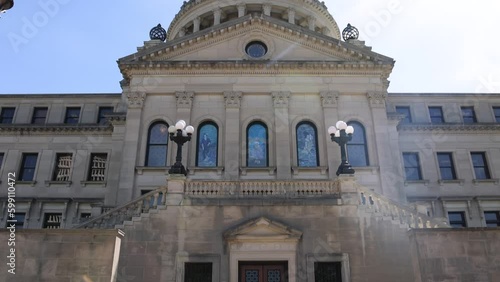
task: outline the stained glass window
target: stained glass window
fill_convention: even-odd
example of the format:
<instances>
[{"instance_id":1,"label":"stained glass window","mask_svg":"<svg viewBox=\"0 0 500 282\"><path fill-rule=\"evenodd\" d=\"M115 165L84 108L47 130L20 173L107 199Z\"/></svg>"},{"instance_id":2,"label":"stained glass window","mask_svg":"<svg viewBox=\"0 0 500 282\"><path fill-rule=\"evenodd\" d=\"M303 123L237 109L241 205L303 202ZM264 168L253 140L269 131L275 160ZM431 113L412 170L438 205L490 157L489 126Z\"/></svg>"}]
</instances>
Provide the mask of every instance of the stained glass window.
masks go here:
<instances>
[{"instance_id":1,"label":"stained glass window","mask_svg":"<svg viewBox=\"0 0 500 282\"><path fill-rule=\"evenodd\" d=\"M248 126L247 131L247 167L268 167L268 136L267 129L266 125L261 122L253 122Z\"/></svg>"},{"instance_id":2,"label":"stained glass window","mask_svg":"<svg viewBox=\"0 0 500 282\"><path fill-rule=\"evenodd\" d=\"M196 162L198 167L217 167L218 147L218 128L216 124L212 122L205 122L199 126L198 132L197 149L197 157Z\"/></svg>"},{"instance_id":3,"label":"stained glass window","mask_svg":"<svg viewBox=\"0 0 500 282\"><path fill-rule=\"evenodd\" d=\"M148 140L147 154L146 161L146 166L155 167L162 167L166 166L167 154L167 148L169 135L168 130L168 124L161 122L156 122L151 125L149 129Z\"/></svg>"},{"instance_id":4,"label":"stained glass window","mask_svg":"<svg viewBox=\"0 0 500 282\"><path fill-rule=\"evenodd\" d=\"M308 122L302 122L297 125L296 132L297 155L298 163L298 167L314 167L318 166L318 157L317 134L316 127L312 123Z\"/></svg>"},{"instance_id":5,"label":"stained glass window","mask_svg":"<svg viewBox=\"0 0 500 282\"><path fill-rule=\"evenodd\" d=\"M348 159L351 165L357 167L369 166L368 155L366 137L364 126L357 122L349 122L348 125L353 126L354 130L354 134L353 135L352 140L347 143L347 147Z\"/></svg>"}]
</instances>

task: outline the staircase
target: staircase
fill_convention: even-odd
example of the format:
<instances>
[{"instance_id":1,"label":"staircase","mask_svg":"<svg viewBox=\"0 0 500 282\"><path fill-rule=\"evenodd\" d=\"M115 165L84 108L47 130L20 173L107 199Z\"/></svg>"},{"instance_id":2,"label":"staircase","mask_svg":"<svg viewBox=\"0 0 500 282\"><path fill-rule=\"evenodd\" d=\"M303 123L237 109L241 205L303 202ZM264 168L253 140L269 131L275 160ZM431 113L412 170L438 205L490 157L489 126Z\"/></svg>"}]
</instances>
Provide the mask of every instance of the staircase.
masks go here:
<instances>
[{"instance_id":1,"label":"staircase","mask_svg":"<svg viewBox=\"0 0 500 282\"><path fill-rule=\"evenodd\" d=\"M369 216L382 219L383 220L388 220L397 225L403 228L414 229L437 228L450 228L447 218L435 218L419 212L410 206L396 202L367 188L356 184L359 200L358 212L360 216Z\"/></svg>"},{"instance_id":2,"label":"staircase","mask_svg":"<svg viewBox=\"0 0 500 282\"><path fill-rule=\"evenodd\" d=\"M187 180L184 189L184 198L210 198L243 199L268 199L272 198L281 199L327 198L340 200L341 193L338 181L219 181L197 181ZM433 218L419 212L410 206L399 203L355 183L359 201L358 206L358 214L363 217L375 217L376 219L389 220L403 228L450 228L446 219ZM157 213L161 210L167 209L168 187L164 186L148 193L130 202L106 212L101 215L75 227L77 229L107 229L122 228L127 225L131 225L142 218L146 218L153 213Z\"/></svg>"}]
</instances>

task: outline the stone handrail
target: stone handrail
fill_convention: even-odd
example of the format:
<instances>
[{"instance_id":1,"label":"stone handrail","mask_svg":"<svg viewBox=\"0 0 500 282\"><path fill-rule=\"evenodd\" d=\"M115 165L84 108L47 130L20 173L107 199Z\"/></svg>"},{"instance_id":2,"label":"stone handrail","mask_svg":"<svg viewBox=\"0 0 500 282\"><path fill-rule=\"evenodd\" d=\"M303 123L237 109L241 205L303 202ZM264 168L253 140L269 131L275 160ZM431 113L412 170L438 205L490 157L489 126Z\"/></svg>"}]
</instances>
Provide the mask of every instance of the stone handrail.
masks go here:
<instances>
[{"instance_id":1,"label":"stone handrail","mask_svg":"<svg viewBox=\"0 0 500 282\"><path fill-rule=\"evenodd\" d=\"M131 218L147 212L151 209L156 209L158 205L165 205L166 199L167 187L165 186L148 193L123 205L108 211L95 218L92 218L88 221L75 227L77 229L91 229L95 228L102 229L111 229L115 228L115 225L121 224L125 221L133 219Z\"/></svg>"},{"instance_id":2,"label":"stone handrail","mask_svg":"<svg viewBox=\"0 0 500 282\"><path fill-rule=\"evenodd\" d=\"M360 206L364 206L369 210L380 213L384 216L390 217L394 220L398 220L400 224L406 225L410 228L448 228L450 227L446 219L429 217L428 215L420 213L416 210L406 205L397 202L357 184L357 188L359 197L359 201Z\"/></svg>"},{"instance_id":3,"label":"stone handrail","mask_svg":"<svg viewBox=\"0 0 500 282\"><path fill-rule=\"evenodd\" d=\"M186 186L186 195L192 197L216 197L239 198L266 197L274 197L287 198L315 196L325 196L330 195L335 196L339 196L340 192L337 183L330 181L320 181L312 180L310 181L189 181Z\"/></svg>"}]
</instances>

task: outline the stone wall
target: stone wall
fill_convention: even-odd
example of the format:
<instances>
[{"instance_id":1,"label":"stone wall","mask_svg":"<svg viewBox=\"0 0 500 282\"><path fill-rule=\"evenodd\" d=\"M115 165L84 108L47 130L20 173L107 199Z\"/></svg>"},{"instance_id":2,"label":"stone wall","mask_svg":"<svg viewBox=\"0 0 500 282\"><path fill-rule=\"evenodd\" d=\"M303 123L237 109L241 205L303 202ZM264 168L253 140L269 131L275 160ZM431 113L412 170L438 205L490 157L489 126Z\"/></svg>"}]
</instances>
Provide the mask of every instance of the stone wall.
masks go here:
<instances>
[{"instance_id":1,"label":"stone wall","mask_svg":"<svg viewBox=\"0 0 500 282\"><path fill-rule=\"evenodd\" d=\"M117 271L112 266L118 263L118 258L122 237L117 230L51 230L47 229L27 230L16 230L15 247L8 245L9 231L4 229L0 231L0 253L2 257L0 265L0 281L31 282L35 281L60 282L111 282L112 274ZM15 275L8 272L10 268L6 263L10 254L10 248L15 248Z\"/></svg>"},{"instance_id":2,"label":"stone wall","mask_svg":"<svg viewBox=\"0 0 500 282\"><path fill-rule=\"evenodd\" d=\"M411 250L415 273L419 274L415 281L421 282L446 281L463 281L486 282L498 281L500 274L500 228L470 228L468 229L438 229L416 230L410 231Z\"/></svg>"},{"instance_id":3,"label":"stone wall","mask_svg":"<svg viewBox=\"0 0 500 282\"><path fill-rule=\"evenodd\" d=\"M124 231L127 235L122 248L119 269L124 269L124 274L128 281L152 282L157 281L182 282L183 261L201 262L210 261L217 265L214 269L220 269L219 282L234 281L230 278L232 257L231 252L243 245L250 245L254 242L238 241L240 246L231 247L223 235L230 230L234 230L252 221L263 217L283 225L289 230L297 230L302 233L291 261L296 261L296 265L288 265L289 269L296 268L294 278L290 277L289 281L309 281L314 262L347 255L348 259L342 262L349 264L350 281L413 281L412 263L409 254L409 242L406 228L386 218L378 217L360 210L354 205L337 205L332 202L325 201L321 203L305 199L283 202L262 200L257 203L250 200L239 200L238 205L226 203L197 205L192 199L184 199L181 206L172 205L144 216L139 220L131 222L125 226ZM272 250L261 247L274 235L262 230L254 233L268 236L263 241L252 234L252 227L248 227L249 233L242 232L251 241L261 242L250 249L249 254L258 260L273 260L283 249ZM281 242L273 241L271 246L279 246ZM283 245L290 241L283 236Z\"/></svg>"}]
</instances>

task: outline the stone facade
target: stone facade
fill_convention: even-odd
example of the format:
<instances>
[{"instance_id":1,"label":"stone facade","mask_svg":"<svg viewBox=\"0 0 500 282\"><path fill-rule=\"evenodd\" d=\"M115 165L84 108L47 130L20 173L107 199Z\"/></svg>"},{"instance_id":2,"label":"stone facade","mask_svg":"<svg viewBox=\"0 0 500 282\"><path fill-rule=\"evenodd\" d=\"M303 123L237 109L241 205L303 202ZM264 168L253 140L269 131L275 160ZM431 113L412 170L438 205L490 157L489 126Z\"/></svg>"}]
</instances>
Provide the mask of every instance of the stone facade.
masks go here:
<instances>
[{"instance_id":1,"label":"stone facade","mask_svg":"<svg viewBox=\"0 0 500 282\"><path fill-rule=\"evenodd\" d=\"M500 94L390 93L388 79L394 65L393 59L374 52L361 41L341 42L339 28L322 3L308 0L244 1L231 4L213 0L193 0L185 3L169 28L167 41L151 40L133 54L117 61L124 79L121 84L123 91L115 94L5 95L0 96L1 121L0 126L0 225L8 222L8 173L16 173L16 217L23 228L120 228L125 232L119 265L128 281L184 281L185 266L191 263L211 263L212 281L238 281L238 273L245 262L284 262L288 281L315 281L316 262L339 263L342 281L419 281L425 260L415 253L414 235L408 236L407 229L446 227L449 215L453 226L482 227L500 225ZM356 171L355 177L335 176L341 158L339 149L326 131L339 120L344 120L357 128L347 151ZM168 170L175 161L177 145L167 139L167 128L182 119L196 128L191 141L184 145L181 158L188 171L187 176L169 175ZM211 128L211 141L203 141L202 128ZM210 145L210 153L203 148Z\"/></svg>"}]
</instances>

